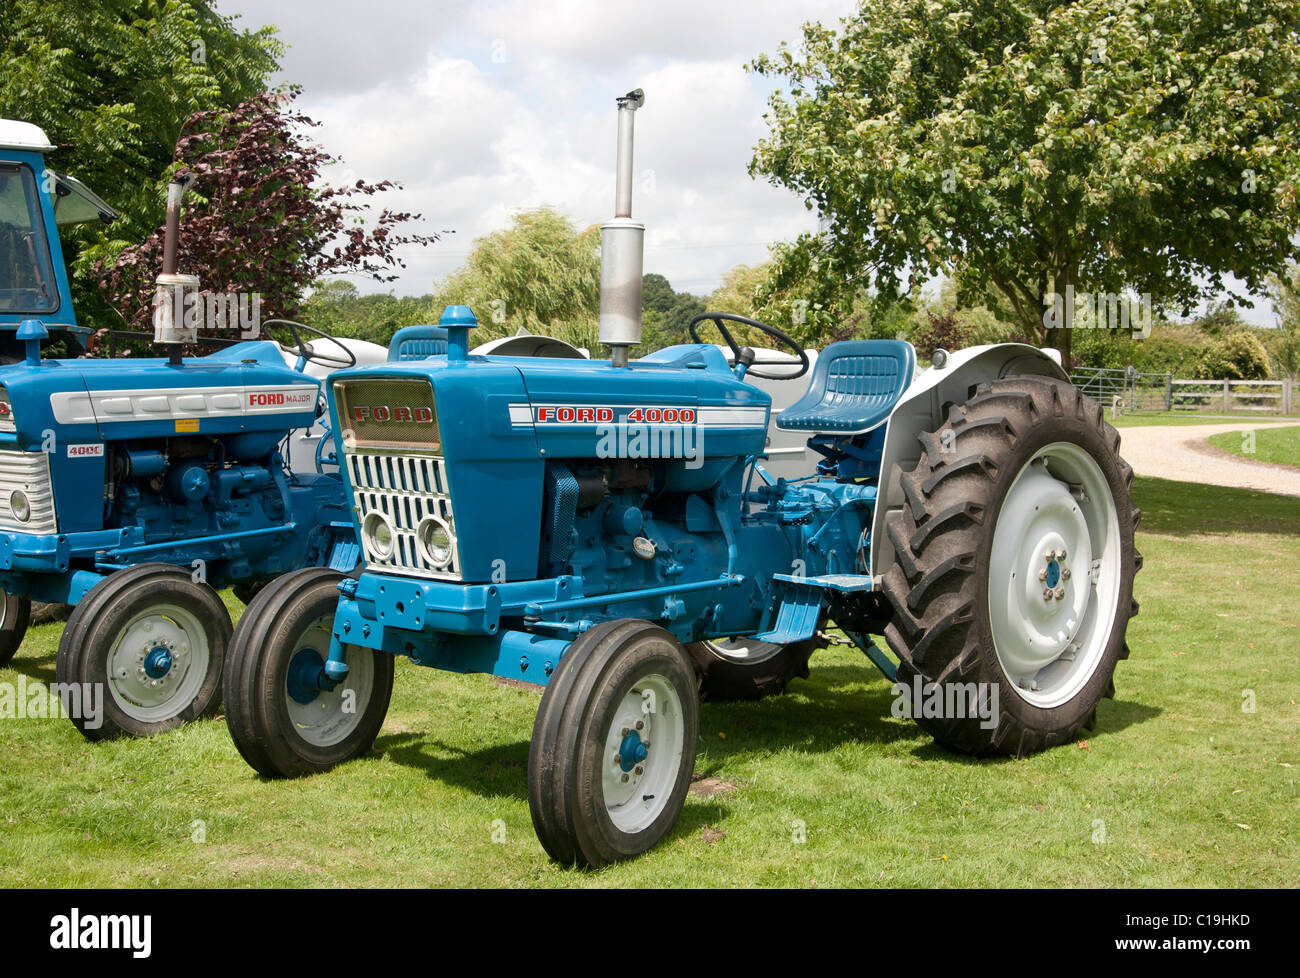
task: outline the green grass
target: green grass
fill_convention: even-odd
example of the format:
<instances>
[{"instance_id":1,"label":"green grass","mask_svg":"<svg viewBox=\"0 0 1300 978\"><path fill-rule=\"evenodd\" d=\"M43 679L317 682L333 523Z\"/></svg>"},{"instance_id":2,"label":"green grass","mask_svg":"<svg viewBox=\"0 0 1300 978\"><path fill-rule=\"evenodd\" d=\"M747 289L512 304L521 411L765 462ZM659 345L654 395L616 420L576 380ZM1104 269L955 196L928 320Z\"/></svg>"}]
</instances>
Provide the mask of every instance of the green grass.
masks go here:
<instances>
[{"instance_id":1,"label":"green grass","mask_svg":"<svg viewBox=\"0 0 1300 978\"><path fill-rule=\"evenodd\" d=\"M1173 412L1165 412L1122 415L1118 418L1112 418L1110 410L1106 409L1106 421L1117 428L1155 426L1224 424L1242 422L1256 423L1262 425L1294 423L1300 423L1299 417L1268 416L1243 413L1238 414Z\"/></svg>"},{"instance_id":2,"label":"green grass","mask_svg":"<svg viewBox=\"0 0 1300 978\"><path fill-rule=\"evenodd\" d=\"M1296 466L1300 466L1300 426L1277 429L1263 428L1246 432L1233 432L1210 436L1209 442L1217 448L1259 461Z\"/></svg>"},{"instance_id":3,"label":"green grass","mask_svg":"<svg viewBox=\"0 0 1300 978\"><path fill-rule=\"evenodd\" d=\"M811 676L774 701L704 706L696 772L735 786L723 795L690 798L675 832L643 858L590 874L548 862L530 827L525 785L528 740L539 694L479 676L454 676L400 663L389 717L371 756L320 776L289 782L262 781L239 758L220 719L150 740L87 744L65 719L0 721L0 886L726 886L1293 886L1300 814L1300 687L1291 568L1300 566L1300 499L1139 478L1134 491L1145 511L1139 543L1147 560L1137 583L1142 612L1129 626L1132 655L1116 672L1117 699L1104 701L1088 739L1022 760L974 761L945 753L908 721L891 717L889 687L856 652L840 649L816 655ZM0 681L52 680L59 624L37 627ZM1254 690L1256 713L1242 712L1243 690ZM806 825L806 844L791 840L795 819ZM710 843L701 834L706 825L726 835ZM504 829L504 842L493 842L494 822ZM1105 843L1091 841L1104 822Z\"/></svg>"}]
</instances>

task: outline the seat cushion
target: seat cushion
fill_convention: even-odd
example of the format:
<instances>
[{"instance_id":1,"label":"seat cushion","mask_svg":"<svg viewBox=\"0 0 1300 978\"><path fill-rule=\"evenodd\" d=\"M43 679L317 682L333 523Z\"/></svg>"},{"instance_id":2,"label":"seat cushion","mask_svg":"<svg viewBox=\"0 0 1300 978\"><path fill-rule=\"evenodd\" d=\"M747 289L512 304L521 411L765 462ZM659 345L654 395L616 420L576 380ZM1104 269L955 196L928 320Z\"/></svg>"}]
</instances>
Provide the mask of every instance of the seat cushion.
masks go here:
<instances>
[{"instance_id":1,"label":"seat cushion","mask_svg":"<svg viewBox=\"0 0 1300 978\"><path fill-rule=\"evenodd\" d=\"M864 433L883 423L912 380L915 366L915 353L911 344L896 339L835 342L825 349L818 358L807 393L798 401L780 413L775 421L780 429L838 433Z\"/></svg>"}]
</instances>

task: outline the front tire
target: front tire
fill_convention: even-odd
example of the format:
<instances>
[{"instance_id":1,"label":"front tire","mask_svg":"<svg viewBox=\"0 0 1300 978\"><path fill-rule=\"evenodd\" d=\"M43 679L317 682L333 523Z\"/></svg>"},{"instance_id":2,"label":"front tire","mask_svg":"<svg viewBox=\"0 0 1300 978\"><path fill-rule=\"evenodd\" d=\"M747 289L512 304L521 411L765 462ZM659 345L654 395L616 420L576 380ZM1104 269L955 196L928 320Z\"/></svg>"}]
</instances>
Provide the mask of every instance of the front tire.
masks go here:
<instances>
[{"instance_id":1,"label":"front tire","mask_svg":"<svg viewBox=\"0 0 1300 978\"><path fill-rule=\"evenodd\" d=\"M595 868L645 853L673 829L684 805L698 741L699 708L694 669L683 648L670 633L643 620L626 619L600 624L579 636L566 651L548 685L538 711L529 753L528 796L534 826L545 851L559 863Z\"/></svg>"},{"instance_id":2,"label":"front tire","mask_svg":"<svg viewBox=\"0 0 1300 978\"><path fill-rule=\"evenodd\" d=\"M235 633L223 682L228 727L238 751L253 768L267 777L296 777L324 771L369 752L385 718L393 686L394 660L391 654L357 646L347 646L348 675L331 689L320 688L319 680L328 652L342 575L327 568L309 568L281 576L259 592L245 612Z\"/></svg>"},{"instance_id":3,"label":"front tire","mask_svg":"<svg viewBox=\"0 0 1300 978\"><path fill-rule=\"evenodd\" d=\"M900 477L906 504L886 521L895 556L882 584L894 612L885 637L901 660L896 677L918 723L944 746L963 753L1023 755L1074 739L1081 728L1094 726L1098 701L1114 692L1112 677L1118 660L1127 657L1126 626L1138 607L1132 596L1133 578L1142 563L1133 538L1141 513L1130 501L1132 470L1118 455L1119 434L1105 422L1102 407L1066 382L1042 377L1015 377L979 386L971 400L952 409L945 425L920 437L924 451L914 470ZM940 697L929 696L932 683L943 690Z\"/></svg>"},{"instance_id":4,"label":"front tire","mask_svg":"<svg viewBox=\"0 0 1300 978\"><path fill-rule=\"evenodd\" d=\"M123 735L151 737L217 711L222 669L231 636L231 622L224 604L210 586L194 582L189 573L171 564L147 563L114 573L97 583L74 609L61 636L56 663L56 678L60 684L97 684L103 689L101 717L69 716L87 740L103 740Z\"/></svg>"},{"instance_id":5,"label":"front tire","mask_svg":"<svg viewBox=\"0 0 1300 978\"><path fill-rule=\"evenodd\" d=\"M0 667L6 666L12 659L20 647L30 623L31 613L31 603L29 597L10 594L6 591L0 590Z\"/></svg>"}]
</instances>

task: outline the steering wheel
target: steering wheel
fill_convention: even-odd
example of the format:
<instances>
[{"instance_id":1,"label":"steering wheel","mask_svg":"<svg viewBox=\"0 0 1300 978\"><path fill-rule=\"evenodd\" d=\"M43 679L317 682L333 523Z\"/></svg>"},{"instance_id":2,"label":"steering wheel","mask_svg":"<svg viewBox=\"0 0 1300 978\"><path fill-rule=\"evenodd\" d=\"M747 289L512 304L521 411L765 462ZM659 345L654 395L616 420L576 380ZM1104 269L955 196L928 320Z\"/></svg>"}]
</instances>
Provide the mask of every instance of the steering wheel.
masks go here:
<instances>
[{"instance_id":1,"label":"steering wheel","mask_svg":"<svg viewBox=\"0 0 1300 978\"><path fill-rule=\"evenodd\" d=\"M704 313L693 318L688 325L688 331L694 343L702 343L697 327L703 321L712 321L732 352L735 364L743 369L742 376L747 374L758 378L780 380L797 378L807 373L810 367L810 362L806 352L797 341L784 332L768 324L740 315L728 313ZM725 320L752 327L777 340L799 357L799 368L796 372L776 374L749 368L755 361L754 351L748 347L740 347L725 325ZM762 363L772 363L772 361L758 361Z\"/></svg>"},{"instance_id":2,"label":"steering wheel","mask_svg":"<svg viewBox=\"0 0 1300 978\"><path fill-rule=\"evenodd\" d=\"M275 342L279 343L268 330L269 326L285 326L293 339L293 346L297 348L299 358L295 368L298 372L302 372L308 362L317 363L329 370L340 369L357 365L357 361L354 353L337 339L315 328L289 320L281 319L270 319L262 322L262 332L265 337ZM339 358L313 350L302 337L305 332L332 343L343 352L345 358ZM283 348L288 344L280 343Z\"/></svg>"}]
</instances>

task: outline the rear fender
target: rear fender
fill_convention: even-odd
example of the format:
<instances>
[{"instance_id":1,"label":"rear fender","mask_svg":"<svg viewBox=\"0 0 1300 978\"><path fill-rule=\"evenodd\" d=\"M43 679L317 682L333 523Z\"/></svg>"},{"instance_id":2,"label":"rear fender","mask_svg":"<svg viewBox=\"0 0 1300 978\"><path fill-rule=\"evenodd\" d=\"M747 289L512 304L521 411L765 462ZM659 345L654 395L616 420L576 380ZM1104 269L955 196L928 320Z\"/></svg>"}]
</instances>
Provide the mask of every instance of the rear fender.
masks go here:
<instances>
[{"instance_id":1,"label":"rear fender","mask_svg":"<svg viewBox=\"0 0 1300 978\"><path fill-rule=\"evenodd\" d=\"M936 430L947 418L947 405L965 403L977 385L1015 375L1041 375L1069 381L1059 362L1059 351L1041 350L1025 344L1000 344L968 348L949 355L942 367L930 367L920 374L895 406L888 419L882 459L878 502L874 511L871 537L870 572L874 578L883 575L894 559L894 550L885 528L888 515L905 505L900 482L901 473L913 469L923 451L918 437L922 432Z\"/></svg>"}]
</instances>

